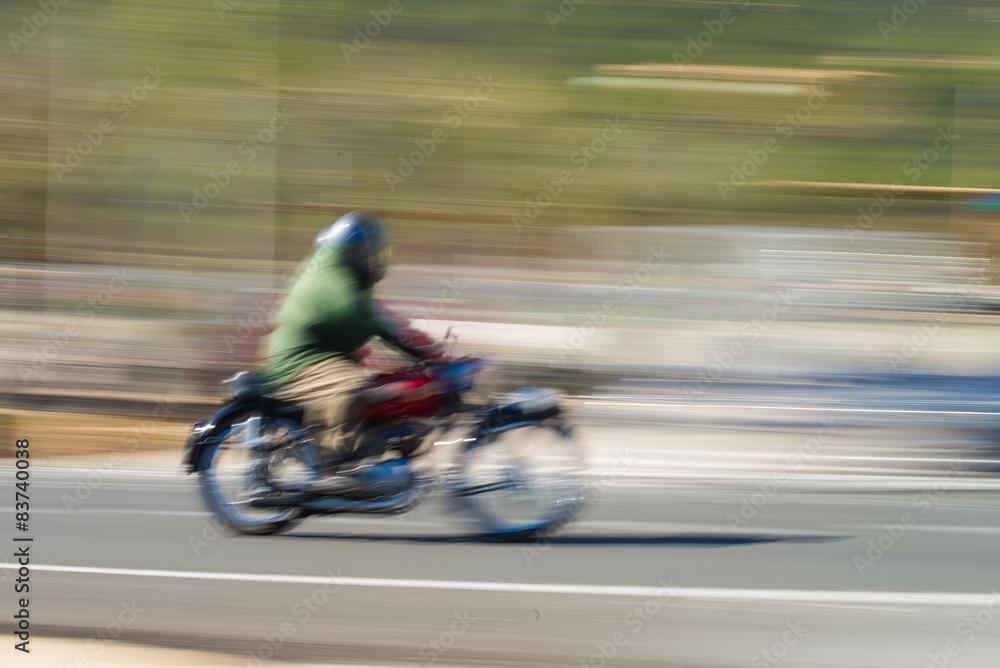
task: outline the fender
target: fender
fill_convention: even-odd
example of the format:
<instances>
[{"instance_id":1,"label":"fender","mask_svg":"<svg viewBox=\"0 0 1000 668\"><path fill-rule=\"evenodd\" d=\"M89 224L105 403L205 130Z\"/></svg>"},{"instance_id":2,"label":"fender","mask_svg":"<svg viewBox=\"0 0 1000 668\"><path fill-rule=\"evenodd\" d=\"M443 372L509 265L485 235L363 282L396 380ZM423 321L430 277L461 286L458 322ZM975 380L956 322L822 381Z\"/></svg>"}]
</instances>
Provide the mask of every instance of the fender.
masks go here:
<instances>
[{"instance_id":1,"label":"fender","mask_svg":"<svg viewBox=\"0 0 1000 668\"><path fill-rule=\"evenodd\" d=\"M496 398L483 417L480 429L487 432L517 423L541 421L561 415L562 411L560 399L562 395L560 391L549 388L537 387L524 387Z\"/></svg>"},{"instance_id":2,"label":"fender","mask_svg":"<svg viewBox=\"0 0 1000 668\"><path fill-rule=\"evenodd\" d=\"M273 417L286 417L301 425L304 418L302 407L272 399L267 396L250 401L235 401L225 406L217 413L207 420L194 423L182 452L182 463L188 475L197 471L204 451L209 447L215 445L218 438L222 436L233 416L248 409L255 409L263 415Z\"/></svg>"},{"instance_id":3,"label":"fender","mask_svg":"<svg viewBox=\"0 0 1000 668\"><path fill-rule=\"evenodd\" d=\"M301 425L304 418L303 407L267 397L261 397L250 401L235 401L225 406L217 413L208 419L193 423L181 456L181 462L188 476L197 471L202 453L215 444L228 427L233 415L255 408L262 416L288 418Z\"/></svg>"},{"instance_id":4,"label":"fender","mask_svg":"<svg viewBox=\"0 0 1000 668\"><path fill-rule=\"evenodd\" d=\"M250 402L234 401L224 407L208 420L194 422L182 452L182 463L188 476L196 471L201 459L202 453L220 437L224 428L228 427L229 419L235 414L242 411L256 403L260 405L264 402Z\"/></svg>"},{"instance_id":5,"label":"fender","mask_svg":"<svg viewBox=\"0 0 1000 668\"><path fill-rule=\"evenodd\" d=\"M485 446L493 442L495 437L507 431L523 427L530 424L545 424L555 429L562 434L571 434L571 427L564 418L561 409L557 407L549 410L544 414L539 414L528 416L514 412L503 410L504 406L487 411L480 422L473 430L471 434L472 438L466 442L463 449L469 451Z\"/></svg>"}]
</instances>

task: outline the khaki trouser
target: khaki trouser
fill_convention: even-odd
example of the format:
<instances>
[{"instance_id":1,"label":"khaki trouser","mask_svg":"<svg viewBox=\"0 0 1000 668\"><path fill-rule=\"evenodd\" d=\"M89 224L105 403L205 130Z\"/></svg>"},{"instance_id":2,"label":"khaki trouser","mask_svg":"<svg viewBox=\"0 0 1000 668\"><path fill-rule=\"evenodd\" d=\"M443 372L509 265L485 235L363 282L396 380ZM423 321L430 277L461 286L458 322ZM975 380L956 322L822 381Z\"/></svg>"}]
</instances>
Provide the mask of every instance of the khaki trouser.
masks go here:
<instances>
[{"instance_id":1,"label":"khaki trouser","mask_svg":"<svg viewBox=\"0 0 1000 668\"><path fill-rule=\"evenodd\" d=\"M351 453L347 420L359 388L365 384L367 376L356 363L344 357L334 357L305 368L279 389L275 396L282 400L296 403L303 406L306 425L313 428L317 444L326 450L333 461L344 459Z\"/></svg>"}]
</instances>

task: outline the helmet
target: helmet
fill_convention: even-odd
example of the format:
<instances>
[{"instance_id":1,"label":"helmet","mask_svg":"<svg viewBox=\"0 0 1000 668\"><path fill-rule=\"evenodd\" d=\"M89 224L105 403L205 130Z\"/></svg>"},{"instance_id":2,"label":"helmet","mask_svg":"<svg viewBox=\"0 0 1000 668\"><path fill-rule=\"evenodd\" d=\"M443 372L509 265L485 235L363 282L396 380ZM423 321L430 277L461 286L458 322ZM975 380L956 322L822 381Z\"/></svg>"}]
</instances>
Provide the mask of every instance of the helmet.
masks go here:
<instances>
[{"instance_id":1,"label":"helmet","mask_svg":"<svg viewBox=\"0 0 1000 668\"><path fill-rule=\"evenodd\" d=\"M371 213L363 211L354 211L343 216L317 236L314 242L314 250L330 247L342 249L344 258L365 290L384 278L388 268L390 253L387 233L385 227L378 217Z\"/></svg>"}]
</instances>

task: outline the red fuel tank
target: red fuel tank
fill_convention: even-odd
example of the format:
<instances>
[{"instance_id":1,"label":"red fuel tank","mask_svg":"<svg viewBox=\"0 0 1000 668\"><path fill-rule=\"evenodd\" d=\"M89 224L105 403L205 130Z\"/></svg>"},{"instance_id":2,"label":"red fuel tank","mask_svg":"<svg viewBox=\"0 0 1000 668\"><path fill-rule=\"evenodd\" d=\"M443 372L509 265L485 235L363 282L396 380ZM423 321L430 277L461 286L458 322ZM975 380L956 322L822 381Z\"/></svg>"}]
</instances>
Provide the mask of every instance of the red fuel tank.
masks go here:
<instances>
[{"instance_id":1,"label":"red fuel tank","mask_svg":"<svg viewBox=\"0 0 1000 668\"><path fill-rule=\"evenodd\" d=\"M384 394L386 400L367 405L358 412L359 417L370 419L410 417L430 417L438 414L447 407L448 391L444 382L436 378L431 370L424 368L418 368L395 372L380 374L361 390L368 393Z\"/></svg>"}]
</instances>

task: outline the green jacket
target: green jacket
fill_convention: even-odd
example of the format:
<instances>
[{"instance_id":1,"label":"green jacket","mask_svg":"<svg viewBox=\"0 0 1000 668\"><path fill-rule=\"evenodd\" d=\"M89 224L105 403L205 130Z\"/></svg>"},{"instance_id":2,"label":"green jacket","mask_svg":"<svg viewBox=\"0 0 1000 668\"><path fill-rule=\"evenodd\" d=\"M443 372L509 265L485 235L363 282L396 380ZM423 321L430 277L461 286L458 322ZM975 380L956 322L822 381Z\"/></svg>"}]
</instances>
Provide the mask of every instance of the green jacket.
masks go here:
<instances>
[{"instance_id":1,"label":"green jacket","mask_svg":"<svg viewBox=\"0 0 1000 668\"><path fill-rule=\"evenodd\" d=\"M305 260L279 312L279 324L270 336L267 368L261 375L261 380L272 388L284 384L304 368L335 356L351 356L374 335L389 340L394 336L389 324L380 317L373 302L371 289L363 290L344 262L338 249L326 247Z\"/></svg>"}]
</instances>

